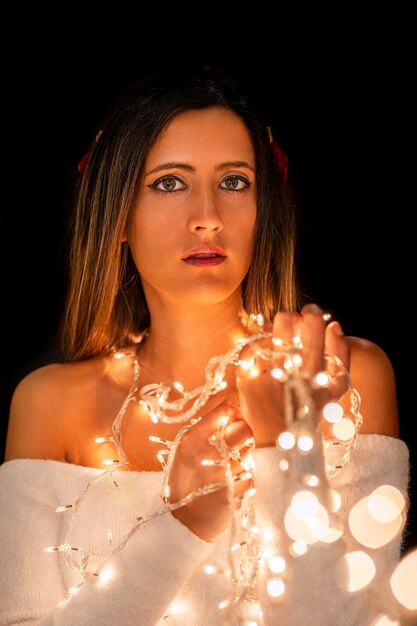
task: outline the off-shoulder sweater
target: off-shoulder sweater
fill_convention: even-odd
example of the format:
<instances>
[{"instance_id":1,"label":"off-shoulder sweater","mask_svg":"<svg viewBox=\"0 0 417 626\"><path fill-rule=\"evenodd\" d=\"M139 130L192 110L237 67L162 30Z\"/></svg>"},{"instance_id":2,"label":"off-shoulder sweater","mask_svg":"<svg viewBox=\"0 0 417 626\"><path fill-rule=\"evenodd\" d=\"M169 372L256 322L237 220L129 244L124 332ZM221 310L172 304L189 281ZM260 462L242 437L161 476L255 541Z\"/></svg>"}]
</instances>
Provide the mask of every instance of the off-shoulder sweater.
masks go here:
<instances>
[{"instance_id":1,"label":"off-shoulder sweater","mask_svg":"<svg viewBox=\"0 0 417 626\"><path fill-rule=\"evenodd\" d=\"M219 606L229 592L230 580L227 576L229 543L229 530L211 542L200 539L169 512L154 516L130 537L122 549L105 558L97 556L93 567L107 569L109 577L98 576L84 583L76 594L68 596L68 589L79 582L78 574L69 567L61 553L47 553L44 548L63 544L71 510L56 513L56 508L75 501L88 483L98 477L102 470L50 460L16 459L0 465L0 625L35 624L46 626L216 626L224 623L224 613ZM273 600L265 591L267 573L259 571L260 599L264 625L370 626L381 614L396 619L398 609L389 584L389 579L400 558L402 530L385 546L374 548L361 545L350 530L348 514L356 504L380 485L388 484L407 494L409 477L409 450L402 440L380 435L359 435L349 463L330 480L330 486L340 494L342 503L339 522L345 527L340 539L329 543L318 541L309 545L306 554L298 557L288 556L287 589L283 601ZM95 545L98 553L125 535L140 516L151 515L161 507L162 472L128 472L117 472L117 480L104 480L93 489L85 501L73 532L74 545ZM283 494L290 479L282 470L282 452L277 447L252 451L257 519L261 529L271 526L284 537L286 503ZM375 575L365 587L353 593L346 590L340 582L340 568L344 553L357 551L369 554L375 566ZM237 615L235 624L258 624L256 620L241 622Z\"/></svg>"}]
</instances>

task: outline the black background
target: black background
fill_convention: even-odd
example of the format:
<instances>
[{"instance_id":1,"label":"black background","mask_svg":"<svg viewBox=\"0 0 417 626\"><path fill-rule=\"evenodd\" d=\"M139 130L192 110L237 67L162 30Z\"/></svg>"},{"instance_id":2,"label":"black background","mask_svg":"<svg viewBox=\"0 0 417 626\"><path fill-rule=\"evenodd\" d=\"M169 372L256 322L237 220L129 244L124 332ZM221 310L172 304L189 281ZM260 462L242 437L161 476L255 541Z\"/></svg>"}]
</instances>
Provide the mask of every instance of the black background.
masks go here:
<instances>
[{"instance_id":1,"label":"black background","mask_svg":"<svg viewBox=\"0 0 417 626\"><path fill-rule=\"evenodd\" d=\"M96 12L87 22L83 7L72 6L58 17L39 8L6 19L2 24L10 39L2 56L3 145L2 286L3 367L0 417L4 444L11 393L19 380L32 369L58 358L57 330L65 291L67 243L67 218L77 174L77 164L99 127L101 115L119 92L140 74L165 60L192 58L220 64L250 85L271 121L275 136L289 157L290 175L297 192L300 226L298 265L304 294L338 318L347 334L364 337L380 345L390 357L396 375L402 437L410 446L412 474L410 521L405 548L417 545L416 526L417 447L412 431L415 418L411 352L414 342L414 311L410 302L415 286L410 217L414 200L410 182L414 155L412 86L415 75L412 60L411 16L398 10L396 14L326 14L301 12L294 18L264 14L261 7L254 9L204 7L199 18L180 7L148 9L148 14L119 6L107 15Z\"/></svg>"}]
</instances>

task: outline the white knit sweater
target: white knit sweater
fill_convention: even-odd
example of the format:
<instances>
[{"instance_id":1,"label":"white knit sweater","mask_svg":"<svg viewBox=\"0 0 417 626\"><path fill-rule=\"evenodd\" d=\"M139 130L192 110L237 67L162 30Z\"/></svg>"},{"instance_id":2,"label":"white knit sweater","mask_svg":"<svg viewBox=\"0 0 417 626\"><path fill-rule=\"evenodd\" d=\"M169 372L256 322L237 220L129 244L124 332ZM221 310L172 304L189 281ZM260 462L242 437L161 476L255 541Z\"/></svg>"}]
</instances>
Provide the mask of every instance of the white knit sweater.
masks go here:
<instances>
[{"instance_id":1,"label":"white knit sweater","mask_svg":"<svg viewBox=\"0 0 417 626\"><path fill-rule=\"evenodd\" d=\"M223 612L218 606L228 593L228 579L222 574L207 574L203 568L208 563L218 568L226 568L230 534L226 531L214 542L203 541L168 513L154 517L140 528L120 551L107 558L106 565L113 576L106 582L97 577L83 584L79 591L68 599L67 588L79 583L79 577L66 563L61 553L45 553L46 546L57 546L63 543L71 512L56 513L56 507L75 502L90 480L101 474L101 470L48 460L19 459L3 463L0 468L0 624L6 626L21 624L39 624L43 626L171 626L213 626L223 624ZM376 617L384 612L394 618L397 607L389 586L389 578L400 557L401 537L397 536L385 547L376 550L364 548L350 534L347 519L342 520L346 528L342 538L331 544L313 543L303 557L289 559L288 590L283 603L271 602L263 591L265 582L260 571L260 593L265 625L369 626ZM111 479L101 481L88 495L75 528L72 543L79 546L94 545L99 549L109 547L107 529L111 529L113 542L126 534L139 516L157 511L161 504L162 472L116 472L117 488ZM409 477L409 452L403 441L381 435L359 435L350 463L330 483L342 497L342 518L346 516L355 503L381 484L390 484L407 493ZM284 535L283 517L285 512L284 481L292 480L277 468L282 454L276 447L253 451L257 511L260 526L272 525ZM376 567L374 579L361 591L353 594L342 590L337 579L341 556L347 551L362 550L371 555ZM103 566L103 559L97 558L96 568Z\"/></svg>"}]
</instances>

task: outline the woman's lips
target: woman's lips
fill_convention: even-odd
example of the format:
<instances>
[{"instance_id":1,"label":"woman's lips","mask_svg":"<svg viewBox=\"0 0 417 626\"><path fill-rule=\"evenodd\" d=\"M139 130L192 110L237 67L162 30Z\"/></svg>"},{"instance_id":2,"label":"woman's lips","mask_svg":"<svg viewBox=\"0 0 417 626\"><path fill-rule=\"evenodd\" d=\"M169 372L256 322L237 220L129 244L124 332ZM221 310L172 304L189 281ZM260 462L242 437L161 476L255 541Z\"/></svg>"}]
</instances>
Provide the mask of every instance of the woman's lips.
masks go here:
<instances>
[{"instance_id":1,"label":"woman's lips","mask_svg":"<svg viewBox=\"0 0 417 626\"><path fill-rule=\"evenodd\" d=\"M214 254L197 254L199 255L194 255L183 259L183 261L190 265L201 267L215 266L220 264L224 262L226 258L225 256Z\"/></svg>"},{"instance_id":2,"label":"woman's lips","mask_svg":"<svg viewBox=\"0 0 417 626\"><path fill-rule=\"evenodd\" d=\"M207 267L219 265L225 261L227 257L223 250L212 246L204 246L191 250L181 259L188 264L199 267Z\"/></svg>"}]
</instances>

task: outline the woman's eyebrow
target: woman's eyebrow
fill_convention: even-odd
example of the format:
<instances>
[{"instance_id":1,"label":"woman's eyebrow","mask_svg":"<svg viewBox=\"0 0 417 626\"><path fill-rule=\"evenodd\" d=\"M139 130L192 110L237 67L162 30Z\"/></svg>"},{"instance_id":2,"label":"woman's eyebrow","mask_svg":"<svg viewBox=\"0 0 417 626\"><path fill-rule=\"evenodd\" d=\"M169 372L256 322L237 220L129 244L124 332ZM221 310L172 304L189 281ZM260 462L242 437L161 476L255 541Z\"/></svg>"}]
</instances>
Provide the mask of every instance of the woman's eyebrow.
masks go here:
<instances>
[{"instance_id":1,"label":"woman's eyebrow","mask_svg":"<svg viewBox=\"0 0 417 626\"><path fill-rule=\"evenodd\" d=\"M179 162L167 162L160 164L145 174L146 176L168 169L182 169L182 170L194 173L196 171L194 167L188 164ZM227 161L219 164L216 168L217 171L225 169L231 167L243 167L249 169L255 173L254 167L245 161Z\"/></svg>"},{"instance_id":2,"label":"woman's eyebrow","mask_svg":"<svg viewBox=\"0 0 417 626\"><path fill-rule=\"evenodd\" d=\"M157 166L145 174L145 176L156 173L162 170L176 168L191 172L195 172L195 168L188 164L179 162L166 162Z\"/></svg>"},{"instance_id":3,"label":"woman's eyebrow","mask_svg":"<svg viewBox=\"0 0 417 626\"><path fill-rule=\"evenodd\" d=\"M222 163L217 166L216 169L217 170L225 169L231 167L244 167L249 169L253 172L255 173L255 168L247 162L245 161L229 161Z\"/></svg>"}]
</instances>

